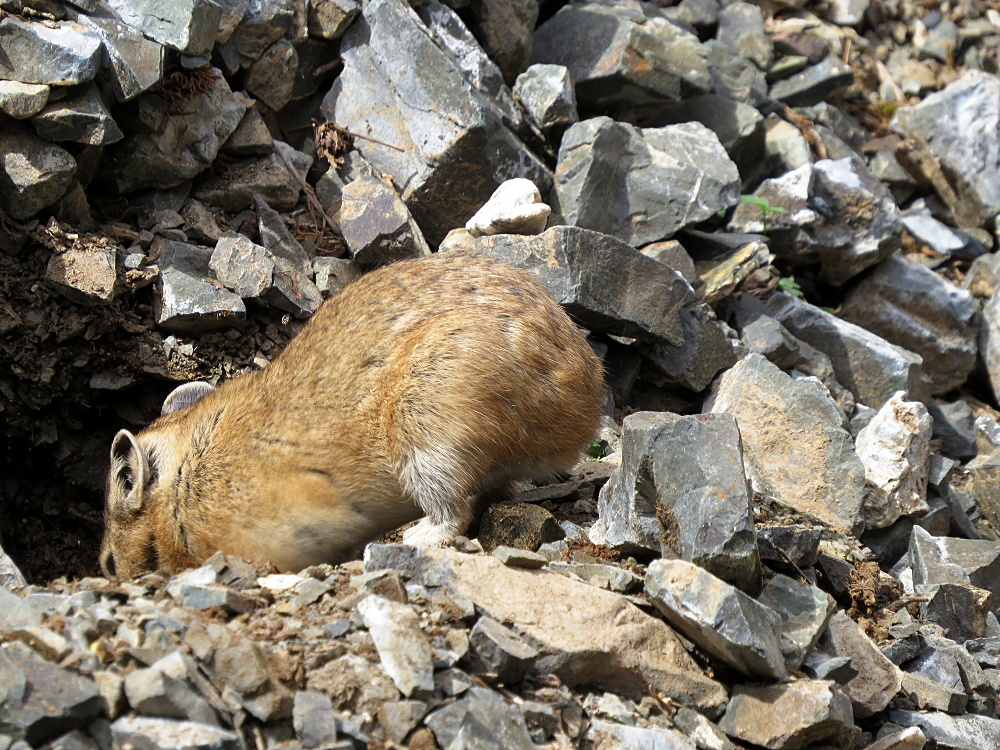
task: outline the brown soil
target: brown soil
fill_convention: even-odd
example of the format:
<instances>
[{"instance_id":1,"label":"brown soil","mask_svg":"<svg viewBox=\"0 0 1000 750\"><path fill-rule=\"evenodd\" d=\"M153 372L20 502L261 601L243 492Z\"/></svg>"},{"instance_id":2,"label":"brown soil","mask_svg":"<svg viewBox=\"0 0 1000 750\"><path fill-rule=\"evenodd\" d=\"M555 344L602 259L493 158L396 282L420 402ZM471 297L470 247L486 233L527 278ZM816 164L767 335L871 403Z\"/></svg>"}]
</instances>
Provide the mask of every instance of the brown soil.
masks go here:
<instances>
[{"instance_id":1,"label":"brown soil","mask_svg":"<svg viewBox=\"0 0 1000 750\"><path fill-rule=\"evenodd\" d=\"M882 574L877 562L869 561L856 564L848 579L847 587L851 600L851 605L848 613L874 641L878 642L888 637L888 628L892 623L895 613L906 604L902 584L890 576Z\"/></svg>"}]
</instances>

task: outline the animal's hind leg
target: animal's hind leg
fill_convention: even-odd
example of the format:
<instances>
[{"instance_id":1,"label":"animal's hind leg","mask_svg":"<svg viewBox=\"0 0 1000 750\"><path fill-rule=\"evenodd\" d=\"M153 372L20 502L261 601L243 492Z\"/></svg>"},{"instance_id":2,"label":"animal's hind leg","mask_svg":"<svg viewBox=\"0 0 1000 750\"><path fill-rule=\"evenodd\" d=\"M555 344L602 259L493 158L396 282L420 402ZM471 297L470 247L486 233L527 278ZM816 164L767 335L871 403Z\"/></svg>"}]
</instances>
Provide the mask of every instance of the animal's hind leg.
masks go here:
<instances>
[{"instance_id":1,"label":"animal's hind leg","mask_svg":"<svg viewBox=\"0 0 1000 750\"><path fill-rule=\"evenodd\" d=\"M431 547L442 545L458 535L465 533L474 517L474 501L470 494L473 482L465 475L456 475L455 468L461 464L451 452L440 448L433 450L414 449L403 459L400 466L400 477L403 487L425 513L425 517L403 534L403 541L408 544Z\"/></svg>"}]
</instances>

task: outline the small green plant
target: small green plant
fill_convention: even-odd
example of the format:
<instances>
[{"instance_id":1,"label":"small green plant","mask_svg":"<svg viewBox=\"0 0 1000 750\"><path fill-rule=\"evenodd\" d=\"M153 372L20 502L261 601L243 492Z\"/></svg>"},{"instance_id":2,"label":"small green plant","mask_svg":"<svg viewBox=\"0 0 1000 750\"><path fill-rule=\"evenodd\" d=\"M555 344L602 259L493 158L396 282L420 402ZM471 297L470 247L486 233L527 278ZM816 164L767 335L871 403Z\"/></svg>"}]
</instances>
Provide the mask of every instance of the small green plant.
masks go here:
<instances>
[{"instance_id":1,"label":"small green plant","mask_svg":"<svg viewBox=\"0 0 1000 750\"><path fill-rule=\"evenodd\" d=\"M762 233L766 235L768 230L767 220L768 214L789 214L789 209L779 206L772 206L767 198L754 195L742 195L740 199L742 203L753 205L759 207L761 211Z\"/></svg>"},{"instance_id":2,"label":"small green plant","mask_svg":"<svg viewBox=\"0 0 1000 750\"><path fill-rule=\"evenodd\" d=\"M601 459L608 455L608 445L606 441L598 440L590 442L586 450L587 455L595 459Z\"/></svg>"},{"instance_id":3,"label":"small green plant","mask_svg":"<svg viewBox=\"0 0 1000 750\"><path fill-rule=\"evenodd\" d=\"M781 277L778 282L778 287L785 293L795 297L804 297L803 292L800 286L796 281L794 276L787 276L785 277Z\"/></svg>"}]
</instances>

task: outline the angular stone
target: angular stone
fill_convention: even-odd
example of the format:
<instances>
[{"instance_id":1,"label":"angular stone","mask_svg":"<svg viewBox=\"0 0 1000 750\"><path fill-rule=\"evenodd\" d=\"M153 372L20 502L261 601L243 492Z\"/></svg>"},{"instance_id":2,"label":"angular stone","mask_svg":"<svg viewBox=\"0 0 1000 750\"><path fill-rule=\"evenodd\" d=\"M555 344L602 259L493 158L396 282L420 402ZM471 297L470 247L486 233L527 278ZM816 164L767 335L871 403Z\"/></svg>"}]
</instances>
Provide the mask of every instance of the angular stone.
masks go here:
<instances>
[{"instance_id":1,"label":"angular stone","mask_svg":"<svg viewBox=\"0 0 1000 750\"><path fill-rule=\"evenodd\" d=\"M479 539L485 551L490 552L502 545L536 552L542 544L562 539L565 534L552 514L543 508L526 503L491 505L485 512L480 522Z\"/></svg>"},{"instance_id":2,"label":"angular stone","mask_svg":"<svg viewBox=\"0 0 1000 750\"><path fill-rule=\"evenodd\" d=\"M70 21L50 24L25 21L13 15L6 15L0 22L0 46L4 51L0 64L0 78L31 84L43 84L68 86L89 82L95 77L100 63L101 43L97 36L88 32L84 26Z\"/></svg>"},{"instance_id":3,"label":"angular stone","mask_svg":"<svg viewBox=\"0 0 1000 750\"><path fill-rule=\"evenodd\" d=\"M608 565L596 563L584 563L551 561L546 568L550 571L560 573L574 577L601 588L621 593L630 593L641 588L643 584L643 577L615 565Z\"/></svg>"},{"instance_id":4,"label":"angular stone","mask_svg":"<svg viewBox=\"0 0 1000 750\"><path fill-rule=\"evenodd\" d=\"M360 12L360 0L317 0L309 4L308 19L308 29L310 37L331 41L340 39Z\"/></svg>"},{"instance_id":5,"label":"angular stone","mask_svg":"<svg viewBox=\"0 0 1000 750\"><path fill-rule=\"evenodd\" d=\"M907 231L919 242L926 245L936 252L944 255L948 255L962 251L966 247L967 241L962 236L929 214L918 213L916 214L904 214L901 218L901 222ZM924 268L918 264L914 264L919 267Z\"/></svg>"},{"instance_id":6,"label":"angular stone","mask_svg":"<svg viewBox=\"0 0 1000 750\"><path fill-rule=\"evenodd\" d=\"M693 750L696 746L687 736L677 730L658 726L641 727L596 719L590 722L586 737L589 746L601 750Z\"/></svg>"},{"instance_id":7,"label":"angular stone","mask_svg":"<svg viewBox=\"0 0 1000 750\"><path fill-rule=\"evenodd\" d=\"M738 101L757 106L768 100L767 84L764 72L751 62L730 47L714 39L711 39L702 46L707 52L712 84L712 92Z\"/></svg>"},{"instance_id":8,"label":"angular stone","mask_svg":"<svg viewBox=\"0 0 1000 750\"><path fill-rule=\"evenodd\" d=\"M0 111L15 119L23 119L33 116L44 108L48 100L50 92L50 87L46 85L23 83L15 81L0 80Z\"/></svg>"},{"instance_id":9,"label":"angular stone","mask_svg":"<svg viewBox=\"0 0 1000 750\"><path fill-rule=\"evenodd\" d=\"M308 277L312 276L312 260L295 237L280 214L269 206L261 196L255 196L254 207L257 214L261 244L275 256L285 260L294 267L298 274Z\"/></svg>"},{"instance_id":10,"label":"angular stone","mask_svg":"<svg viewBox=\"0 0 1000 750\"><path fill-rule=\"evenodd\" d=\"M113 18L102 18L80 15L79 22L102 40L104 51L104 63L100 70L101 80L107 81L119 102L130 100L158 84L163 74L164 49L162 45L147 38L132 27Z\"/></svg>"},{"instance_id":11,"label":"angular stone","mask_svg":"<svg viewBox=\"0 0 1000 750\"><path fill-rule=\"evenodd\" d=\"M757 601L776 612L782 620L780 632L782 652L787 670L798 670L808 654L813 648L826 627L829 619L836 607L834 599L818 588L778 573L768 584Z\"/></svg>"},{"instance_id":12,"label":"angular stone","mask_svg":"<svg viewBox=\"0 0 1000 750\"><path fill-rule=\"evenodd\" d=\"M378 712L378 718L380 726L388 739L393 742L402 743L427 712L428 705L424 701L397 701L387 702L380 706Z\"/></svg>"},{"instance_id":13,"label":"angular stone","mask_svg":"<svg viewBox=\"0 0 1000 750\"><path fill-rule=\"evenodd\" d=\"M991 592L968 585L946 583L939 585L928 601L922 604L921 617L942 626L947 632L949 638L959 641L984 637L987 614L992 608L993 596Z\"/></svg>"},{"instance_id":14,"label":"angular stone","mask_svg":"<svg viewBox=\"0 0 1000 750\"><path fill-rule=\"evenodd\" d=\"M39 137L27 126L17 123L5 123L0 138L0 207L14 219L23 220L56 202L67 190L77 173L77 163L68 151ZM7 17L0 25L14 19Z\"/></svg>"},{"instance_id":15,"label":"angular stone","mask_svg":"<svg viewBox=\"0 0 1000 750\"><path fill-rule=\"evenodd\" d=\"M209 266L216 278L223 284L242 298L255 298L260 296L271 287L274 268L274 256L264 248L254 243L243 235L235 232L226 232L220 238L212 254Z\"/></svg>"},{"instance_id":16,"label":"angular stone","mask_svg":"<svg viewBox=\"0 0 1000 750\"><path fill-rule=\"evenodd\" d=\"M226 30L230 32L215 51L229 73L248 67L262 55L270 46L288 33L296 19L296 8L285 0L255 0L235 2L229 0L227 10L232 12L228 19L223 18ZM300 23L306 19L299 17Z\"/></svg>"},{"instance_id":17,"label":"angular stone","mask_svg":"<svg viewBox=\"0 0 1000 750\"><path fill-rule=\"evenodd\" d=\"M1000 720L983 716L968 714L954 716L939 712L919 712L893 709L889 713L889 719L902 726L918 728L936 747L952 750L982 750L989 747L1000 746Z\"/></svg>"},{"instance_id":18,"label":"angular stone","mask_svg":"<svg viewBox=\"0 0 1000 750\"><path fill-rule=\"evenodd\" d=\"M318 692L299 690L294 696L293 723L296 735L304 748L314 748L325 747L337 742L337 717L333 709L330 697Z\"/></svg>"},{"instance_id":19,"label":"angular stone","mask_svg":"<svg viewBox=\"0 0 1000 750\"><path fill-rule=\"evenodd\" d=\"M719 727L729 735L745 742L775 750L797 750L829 740L833 741L857 734L851 700L839 690L834 682L822 680L797 680L786 684L767 686L737 686L725 714L719 722Z\"/></svg>"},{"instance_id":20,"label":"angular stone","mask_svg":"<svg viewBox=\"0 0 1000 750\"><path fill-rule=\"evenodd\" d=\"M377 178L371 177L360 177L347 185L343 191L343 200L338 216L339 227L354 261L365 266L383 265L405 258L419 257L430 252L421 232L406 206L393 189Z\"/></svg>"},{"instance_id":21,"label":"angular stone","mask_svg":"<svg viewBox=\"0 0 1000 750\"><path fill-rule=\"evenodd\" d=\"M211 250L168 240L153 244L153 252L160 252L160 273L156 281L154 300L154 318L160 328L170 333L185 334L226 329L245 318L246 308L239 296L225 289L220 289L213 284L208 273Z\"/></svg>"},{"instance_id":22,"label":"angular stone","mask_svg":"<svg viewBox=\"0 0 1000 750\"><path fill-rule=\"evenodd\" d=\"M622 429L622 465L601 490L598 506L599 519L590 532L592 541L622 549L628 554L655 551L666 557L676 557L696 563L714 575L746 591L757 594L761 586L760 562L751 510L751 498L743 460L743 447L734 417L726 414L683 417L668 413L640 412L625 417Z\"/></svg>"},{"instance_id":23,"label":"angular stone","mask_svg":"<svg viewBox=\"0 0 1000 750\"><path fill-rule=\"evenodd\" d=\"M492 556L467 555L449 550L424 550L408 546L372 545L366 550L366 569L398 569L424 581L433 581L474 602L478 610L499 622L508 623L543 652L536 664L538 673L556 673L566 685L597 685L628 695L642 694L650 685L684 705L713 714L726 699L721 685L705 677L665 623L640 611L622 596L555 574L506 567Z\"/></svg>"},{"instance_id":24,"label":"angular stone","mask_svg":"<svg viewBox=\"0 0 1000 750\"><path fill-rule=\"evenodd\" d=\"M981 363L987 374L994 396L1000 393L1000 288L988 300L982 308L978 345Z\"/></svg>"},{"instance_id":25,"label":"angular stone","mask_svg":"<svg viewBox=\"0 0 1000 750\"><path fill-rule=\"evenodd\" d=\"M689 284L675 271L645 256L614 237L575 227L557 226L537 236L499 235L479 237L474 244L475 251L532 271L546 287L550 294L579 322L592 330L655 341L660 340L675 344L683 343L683 328L677 311L695 299Z\"/></svg>"},{"instance_id":26,"label":"angular stone","mask_svg":"<svg viewBox=\"0 0 1000 750\"><path fill-rule=\"evenodd\" d=\"M686 561L660 559L650 564L646 575L645 588L653 603L672 625L696 644L721 661L745 674L770 680L780 680L786 676L779 637L780 617L773 611L695 565Z\"/></svg>"},{"instance_id":27,"label":"angular stone","mask_svg":"<svg viewBox=\"0 0 1000 750\"><path fill-rule=\"evenodd\" d=\"M122 717L111 724L110 731L116 747L123 747L129 745L137 750L238 750L243 746L239 735L232 731L215 726L189 721L143 717Z\"/></svg>"},{"instance_id":28,"label":"angular stone","mask_svg":"<svg viewBox=\"0 0 1000 750\"><path fill-rule=\"evenodd\" d=\"M932 181L940 196L948 205L959 226L982 226L993 219L1000 210L1000 185L993 177L1000 168L1000 138L996 135L1000 124L1000 81L993 75L980 71L971 71L938 92L925 97L917 106L899 108L895 121L906 136L916 141L918 145L938 166L938 172Z\"/></svg>"},{"instance_id":29,"label":"angular stone","mask_svg":"<svg viewBox=\"0 0 1000 750\"><path fill-rule=\"evenodd\" d=\"M833 615L820 642L820 648L833 656L846 656L851 658L852 665L859 673L843 687L843 692L851 698L856 718L866 718L884 709L900 689L902 678L900 670L885 657L859 626L841 609Z\"/></svg>"},{"instance_id":30,"label":"angular stone","mask_svg":"<svg viewBox=\"0 0 1000 750\"><path fill-rule=\"evenodd\" d=\"M26 581L23 575L14 562L0 546L0 589L8 589L15 588L26 585Z\"/></svg>"},{"instance_id":31,"label":"angular stone","mask_svg":"<svg viewBox=\"0 0 1000 750\"><path fill-rule=\"evenodd\" d=\"M732 47L736 52L763 70L767 70L770 66L773 58L773 48L771 38L765 30L763 18L760 7L739 0L726 6L719 16L719 23L716 38L719 43Z\"/></svg>"},{"instance_id":32,"label":"angular stone","mask_svg":"<svg viewBox=\"0 0 1000 750\"><path fill-rule=\"evenodd\" d=\"M0 663L6 662L6 672L13 675L13 682L5 685L8 701L0 715L0 734L26 741L36 747L70 730L87 726L102 711L99 690L93 681L43 660L30 647L15 641L1 647L6 656ZM21 674L24 681L21 689Z\"/></svg>"},{"instance_id":33,"label":"angular stone","mask_svg":"<svg viewBox=\"0 0 1000 750\"><path fill-rule=\"evenodd\" d=\"M67 141L100 147L122 140L123 134L115 122L100 95L96 85L88 84L75 89L72 93L54 102L49 103L43 110L32 118L32 123L39 135L50 141Z\"/></svg>"},{"instance_id":34,"label":"angular stone","mask_svg":"<svg viewBox=\"0 0 1000 750\"><path fill-rule=\"evenodd\" d=\"M829 54L825 59L788 78L776 82L771 86L770 94L772 98L783 102L792 107L807 106L821 102L830 94L838 89L851 84L854 78L853 69L833 54Z\"/></svg>"},{"instance_id":35,"label":"angular stone","mask_svg":"<svg viewBox=\"0 0 1000 750\"><path fill-rule=\"evenodd\" d=\"M858 401L872 408L878 409L898 391L905 391L911 400L924 401L929 395L929 387L922 368L922 359L917 355L891 343L857 325L852 324L795 297L779 293L771 296L766 302L773 315L794 335L829 356L839 382L850 391Z\"/></svg>"},{"instance_id":36,"label":"angular stone","mask_svg":"<svg viewBox=\"0 0 1000 750\"><path fill-rule=\"evenodd\" d=\"M116 247L110 243L100 244L95 242L83 247L73 247L61 253L51 255L46 270L46 280L69 300L82 304L93 305L110 301L115 296L117 256Z\"/></svg>"},{"instance_id":37,"label":"angular stone","mask_svg":"<svg viewBox=\"0 0 1000 750\"><path fill-rule=\"evenodd\" d=\"M524 107L535 124L544 132L548 132L556 128L565 127L579 121L574 86L568 70L564 65L534 64L518 76L513 88L513 94Z\"/></svg>"},{"instance_id":38,"label":"angular stone","mask_svg":"<svg viewBox=\"0 0 1000 750\"><path fill-rule=\"evenodd\" d=\"M204 73L207 88L204 93L187 94L186 106L178 112L165 98L151 97L142 100L138 115L142 128L138 128L115 149L110 161L111 178L119 192L126 193L145 188L169 189L195 177L211 165L223 144L239 125L247 106L234 95L219 71L213 68Z\"/></svg>"},{"instance_id":39,"label":"angular stone","mask_svg":"<svg viewBox=\"0 0 1000 750\"><path fill-rule=\"evenodd\" d=\"M371 595L358 604L357 608L376 645L383 667L401 692L407 697L424 692L430 692L434 689L431 647L422 631L416 614L411 607L376 595Z\"/></svg>"},{"instance_id":40,"label":"angular stone","mask_svg":"<svg viewBox=\"0 0 1000 750\"><path fill-rule=\"evenodd\" d=\"M214 47L216 32L222 18L222 7L212 0L186 0L165 4L149 0L107 0L108 4L123 22L138 30L151 39L186 55L195 56L208 55Z\"/></svg>"},{"instance_id":41,"label":"angular stone","mask_svg":"<svg viewBox=\"0 0 1000 750\"><path fill-rule=\"evenodd\" d=\"M635 246L667 238L686 225L701 221L734 204L739 194L740 180L738 168L725 152L716 135L699 123L691 122L659 128L640 128L605 117L596 117L572 125L563 136L560 147L554 192L550 199L555 214L560 215L567 224L612 235ZM608 174L616 174L616 179L609 182Z\"/></svg>"},{"instance_id":42,"label":"angular stone","mask_svg":"<svg viewBox=\"0 0 1000 750\"><path fill-rule=\"evenodd\" d=\"M967 584L990 591L996 597L1000 597L1000 543L986 540L968 540L951 537L935 537L919 526L914 526L910 540L909 559L912 566L914 585Z\"/></svg>"},{"instance_id":43,"label":"angular stone","mask_svg":"<svg viewBox=\"0 0 1000 750\"><path fill-rule=\"evenodd\" d=\"M781 525L779 526L762 526L757 529L758 547L760 551L761 560L772 567L783 568L790 566L796 566L804 571L817 563L819 545L822 534L822 528L799 525Z\"/></svg>"},{"instance_id":44,"label":"angular stone","mask_svg":"<svg viewBox=\"0 0 1000 750\"><path fill-rule=\"evenodd\" d=\"M711 307L705 304L700 304L678 310L684 340L682 344L658 343L639 346L639 350L656 375L661 375L668 381L681 385L694 392L701 392L708 386L719 372L735 364L738 357L731 340L732 331L727 325L717 319Z\"/></svg>"},{"instance_id":45,"label":"angular stone","mask_svg":"<svg viewBox=\"0 0 1000 750\"><path fill-rule=\"evenodd\" d=\"M501 683L509 685L519 681L530 671L539 652L509 628L488 617L481 617L473 628L469 635L470 656L473 667L478 672L495 675L495 679Z\"/></svg>"},{"instance_id":46,"label":"angular stone","mask_svg":"<svg viewBox=\"0 0 1000 750\"><path fill-rule=\"evenodd\" d=\"M857 453L865 467L869 490L864 502L863 513L867 528L874 529L889 526L903 516L913 516L930 510L926 500L927 490L927 469L932 431L932 421L926 407L919 402L905 400L905 394L898 393L885 403L873 419L858 433L856 441Z\"/></svg>"},{"instance_id":47,"label":"angular stone","mask_svg":"<svg viewBox=\"0 0 1000 750\"><path fill-rule=\"evenodd\" d=\"M779 257L794 259L814 259L813 239L823 225L824 217L810 202L815 181L815 173L812 164L806 164L775 178L763 181L752 196L775 211L770 211L750 201L744 201L736 208L728 225L729 232L765 234L769 237L769 248Z\"/></svg>"},{"instance_id":48,"label":"angular stone","mask_svg":"<svg viewBox=\"0 0 1000 750\"><path fill-rule=\"evenodd\" d=\"M843 426L844 418L825 387L815 380L794 380L758 354L750 354L721 376L716 389L704 407L707 411L733 414L739 424L745 451L746 466L753 490L807 515L842 529L851 529L859 525L865 490L864 467L854 450L852 438Z\"/></svg>"},{"instance_id":49,"label":"angular stone","mask_svg":"<svg viewBox=\"0 0 1000 750\"><path fill-rule=\"evenodd\" d=\"M860 673L853 668L850 657L843 656L839 657L832 657L814 648L807 657L802 668L805 673L817 679L834 681L841 685L845 685Z\"/></svg>"},{"instance_id":50,"label":"angular stone","mask_svg":"<svg viewBox=\"0 0 1000 750\"><path fill-rule=\"evenodd\" d=\"M466 697L446 709L451 713L450 722L451 726L446 728L437 723L431 724L431 716L426 722L434 730L439 746L455 750L476 750L480 748L501 747L513 750L534 750L535 746L532 742L520 709L489 689L474 686L467 691Z\"/></svg>"},{"instance_id":51,"label":"angular stone","mask_svg":"<svg viewBox=\"0 0 1000 750\"><path fill-rule=\"evenodd\" d=\"M504 545L501 545L494 548L491 553L495 557L507 566L529 569L538 569L544 567L548 560L545 556L534 552Z\"/></svg>"},{"instance_id":52,"label":"angular stone","mask_svg":"<svg viewBox=\"0 0 1000 750\"><path fill-rule=\"evenodd\" d=\"M258 198L265 200L273 209L280 211L292 211L298 202L305 176L312 163L312 158L280 141L273 141L273 154L266 157L246 160L233 165L223 174L213 176L203 180L193 192L194 197L212 206L234 212L253 207Z\"/></svg>"},{"instance_id":53,"label":"angular stone","mask_svg":"<svg viewBox=\"0 0 1000 750\"><path fill-rule=\"evenodd\" d=\"M922 357L925 371L932 383L934 393L946 393L961 386L975 367L979 324L977 305L973 296L924 266L896 253L879 265L877 269L858 284L845 300L840 312L842 317Z\"/></svg>"},{"instance_id":54,"label":"angular stone","mask_svg":"<svg viewBox=\"0 0 1000 750\"><path fill-rule=\"evenodd\" d=\"M361 277L363 272L361 267L352 260L347 259L324 257L313 258L313 268L315 275L315 284L324 298L335 295L349 284Z\"/></svg>"},{"instance_id":55,"label":"angular stone","mask_svg":"<svg viewBox=\"0 0 1000 750\"><path fill-rule=\"evenodd\" d=\"M285 107L292 98L295 81L295 72L299 64L298 54L293 44L288 39L279 39L266 49L260 57L251 64L247 72L245 84L248 91L274 111L278 111Z\"/></svg>"},{"instance_id":56,"label":"angular stone","mask_svg":"<svg viewBox=\"0 0 1000 750\"><path fill-rule=\"evenodd\" d=\"M497 234L518 234L535 235L544 231L547 218L551 212L551 208L543 202L536 186L528 180L521 178L505 181L466 224L466 228L474 237Z\"/></svg>"},{"instance_id":57,"label":"angular stone","mask_svg":"<svg viewBox=\"0 0 1000 750\"><path fill-rule=\"evenodd\" d=\"M359 134L374 133L391 147L360 139L354 145L370 163L401 187L401 196L431 243L437 245L452 227L463 224L505 179L525 176L547 193L551 179L543 163L505 126L503 110L468 82L453 58L434 42L413 10L392 0L376 0L366 5L361 16L345 34L340 49L345 64L320 110L325 118Z\"/></svg>"},{"instance_id":58,"label":"angular stone","mask_svg":"<svg viewBox=\"0 0 1000 750\"><path fill-rule=\"evenodd\" d=\"M532 33L538 20L539 8L536 0L487 0L472 5L473 21L470 28L489 56L501 70L505 81L513 83L517 75L524 71L531 59L533 43Z\"/></svg>"},{"instance_id":59,"label":"angular stone","mask_svg":"<svg viewBox=\"0 0 1000 750\"><path fill-rule=\"evenodd\" d=\"M139 715L191 720L206 724L218 725L219 721L210 705L185 681L174 677L154 667L132 671L125 679L124 688L129 704Z\"/></svg>"},{"instance_id":60,"label":"angular stone","mask_svg":"<svg viewBox=\"0 0 1000 750\"><path fill-rule=\"evenodd\" d=\"M660 18L650 18L641 13L593 3L570 3L536 29L532 62L565 65L575 85L578 100L589 109L603 109L618 103L641 103L679 100L687 95L706 92L711 84L705 52L696 36Z\"/></svg>"}]
</instances>

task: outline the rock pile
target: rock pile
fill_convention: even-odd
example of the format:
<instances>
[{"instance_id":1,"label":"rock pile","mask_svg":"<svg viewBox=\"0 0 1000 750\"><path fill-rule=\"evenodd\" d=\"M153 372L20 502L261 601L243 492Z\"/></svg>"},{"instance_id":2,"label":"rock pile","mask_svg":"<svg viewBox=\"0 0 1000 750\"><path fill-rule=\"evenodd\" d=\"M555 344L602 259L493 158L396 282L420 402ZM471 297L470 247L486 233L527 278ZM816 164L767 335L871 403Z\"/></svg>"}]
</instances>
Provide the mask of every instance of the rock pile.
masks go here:
<instances>
[{"instance_id":1,"label":"rock pile","mask_svg":"<svg viewBox=\"0 0 1000 750\"><path fill-rule=\"evenodd\" d=\"M0 467L0 626L0 750L393 748L586 748L976 750L1000 746L1000 411L1000 274L994 253L1000 209L1000 13L980 0L941 6L870 0L774 3L402 0L191 0L0 0L0 427L10 448ZM374 266L463 247L530 269L589 335L605 366L608 397L602 432L576 474L488 510L473 538L434 551L378 542L359 561L276 576L218 554L195 571L117 583L93 577L103 454L116 428L150 421L169 380L215 379L266 366L325 299Z\"/></svg>"}]
</instances>

